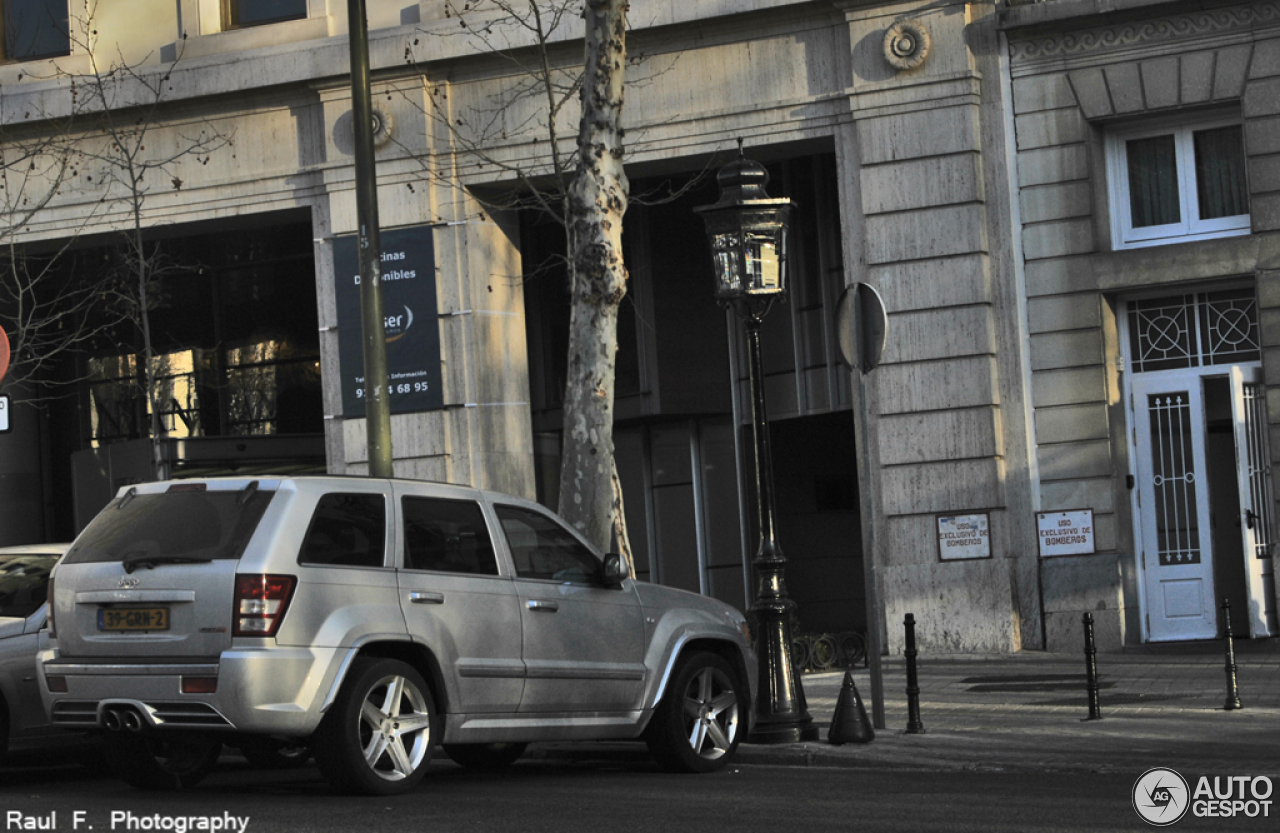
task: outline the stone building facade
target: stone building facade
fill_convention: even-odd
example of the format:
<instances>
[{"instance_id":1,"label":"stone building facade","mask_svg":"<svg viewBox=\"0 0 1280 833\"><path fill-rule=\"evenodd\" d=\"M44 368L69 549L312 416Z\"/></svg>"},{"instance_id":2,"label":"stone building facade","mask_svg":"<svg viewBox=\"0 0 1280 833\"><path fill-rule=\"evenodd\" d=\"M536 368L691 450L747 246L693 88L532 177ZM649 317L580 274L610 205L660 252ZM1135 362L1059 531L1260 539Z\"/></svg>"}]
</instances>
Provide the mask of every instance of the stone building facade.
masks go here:
<instances>
[{"instance_id":1,"label":"stone building facade","mask_svg":"<svg viewBox=\"0 0 1280 833\"><path fill-rule=\"evenodd\" d=\"M1169 635L1144 625L1153 593L1187 593L1144 584L1141 513L1125 475L1142 476L1143 445L1126 398L1135 390L1125 322L1155 320L1146 300L1186 295L1192 320L1230 308L1255 323L1256 351L1197 375L1200 405L1251 385L1265 400L1267 347L1276 346L1273 225L1280 52L1273 48L1274 2L1181 13L1178 3L1136 4L1129 11L1069 0L1022 6L775 0L632 1L626 114L629 176L644 189L684 182L691 190L632 208L626 217L632 298L620 330L618 454L638 575L747 604L750 597L750 497L741 487L744 358L735 322L714 306L705 239L691 206L715 201L714 189L696 175L726 160L738 140L775 175L769 190L797 199L791 300L766 318L766 386L781 488L780 534L803 623L816 632L865 629L863 559L872 558L889 648L900 651L902 615L914 612L923 649L939 653L1077 648L1080 614L1094 612L1104 650ZM390 139L378 146L381 226L431 236L442 404L392 415L396 475L452 481L554 500L558 424L557 331L564 291L534 274L556 245L555 234L495 198L545 170L546 130L533 100L508 98L522 79L507 60L478 48L448 3L368 0L374 89ZM121 61L170 85L154 127L158 147L200 123L235 141L204 160L182 159L166 175L184 184L147 194L145 224L156 237L223 240L311 232L308 276L315 293L319 409L327 470L358 475L365 470L364 420L345 411L341 365L338 240L355 229L345 2L296 0L286 20L252 20L253 2L239 0L237 21L218 0L133 0L127 14L104 7L95 23L97 47L119 42ZM1190 243L1113 231L1107 142L1203 118L1213 127L1241 125L1250 203L1246 224L1193 230ZM837 360L834 306L845 285L873 284L888 307L890 337L882 365L867 377L872 517L858 517L854 422L859 387ZM60 442L45 436L37 465L27 438L0 435L0 485L11 498L1 537L30 539L63 530L71 492ZM66 55L0 64L4 126L67 111L70 73L84 73L88 46ZM126 220L99 207L121 197L83 171L24 234L24 240L104 239ZM1036 513L1092 509L1094 554L1041 558ZM982 519L985 535L973 558L947 558L939 535L956 517ZM564 67L581 60L580 33L569 25L549 52ZM471 16L470 31L499 30L517 52L534 49L527 36ZM282 433L272 404L258 433ZM863 553L861 529L871 526L875 552ZM86 428L70 450L99 444ZM575 115L563 116L560 135L573 137ZM1186 468L1147 473L1169 482ZM174 353L196 349L174 336ZM1175 528L1160 515L1156 536Z\"/></svg>"}]
</instances>

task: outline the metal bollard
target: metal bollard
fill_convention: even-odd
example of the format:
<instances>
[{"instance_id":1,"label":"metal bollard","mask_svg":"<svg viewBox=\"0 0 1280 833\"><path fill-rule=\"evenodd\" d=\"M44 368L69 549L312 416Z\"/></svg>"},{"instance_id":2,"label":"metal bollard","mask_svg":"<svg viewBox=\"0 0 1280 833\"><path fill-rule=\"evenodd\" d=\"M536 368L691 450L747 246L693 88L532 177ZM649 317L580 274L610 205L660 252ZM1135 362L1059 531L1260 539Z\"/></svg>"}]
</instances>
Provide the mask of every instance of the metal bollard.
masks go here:
<instances>
[{"instance_id":1,"label":"metal bollard","mask_svg":"<svg viewBox=\"0 0 1280 833\"><path fill-rule=\"evenodd\" d=\"M920 690L918 684L916 666L915 620L913 613L907 613L904 620L905 630L905 649L907 684L906 692L908 699L908 722L906 730L906 734L922 734L926 731L923 725L920 714L919 697Z\"/></svg>"},{"instance_id":2,"label":"metal bollard","mask_svg":"<svg viewBox=\"0 0 1280 833\"><path fill-rule=\"evenodd\" d=\"M1225 669L1227 680L1227 693L1224 706L1224 710L1238 710L1243 708L1238 696L1236 666L1231 625L1231 606L1229 600L1224 597L1222 605L1224 620L1226 664Z\"/></svg>"},{"instance_id":3,"label":"metal bollard","mask_svg":"<svg viewBox=\"0 0 1280 833\"><path fill-rule=\"evenodd\" d=\"M1092 613L1086 611L1083 615L1083 620L1085 643L1086 671L1089 708L1088 720L1097 720L1102 719L1100 708L1096 661L1096 649Z\"/></svg>"}]
</instances>

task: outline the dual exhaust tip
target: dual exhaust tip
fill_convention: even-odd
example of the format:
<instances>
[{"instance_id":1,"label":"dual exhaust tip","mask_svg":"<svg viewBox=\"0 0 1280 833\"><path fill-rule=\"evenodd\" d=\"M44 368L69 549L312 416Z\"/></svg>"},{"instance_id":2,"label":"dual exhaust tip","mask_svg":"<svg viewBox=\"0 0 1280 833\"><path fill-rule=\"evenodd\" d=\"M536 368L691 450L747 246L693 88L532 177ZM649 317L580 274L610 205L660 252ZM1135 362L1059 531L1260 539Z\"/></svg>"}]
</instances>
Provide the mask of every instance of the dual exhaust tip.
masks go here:
<instances>
[{"instance_id":1,"label":"dual exhaust tip","mask_svg":"<svg viewBox=\"0 0 1280 833\"><path fill-rule=\"evenodd\" d=\"M134 707L110 707L105 710L102 719L103 726L107 731L114 732L127 731L133 733L138 733L142 731L145 725L142 717Z\"/></svg>"}]
</instances>

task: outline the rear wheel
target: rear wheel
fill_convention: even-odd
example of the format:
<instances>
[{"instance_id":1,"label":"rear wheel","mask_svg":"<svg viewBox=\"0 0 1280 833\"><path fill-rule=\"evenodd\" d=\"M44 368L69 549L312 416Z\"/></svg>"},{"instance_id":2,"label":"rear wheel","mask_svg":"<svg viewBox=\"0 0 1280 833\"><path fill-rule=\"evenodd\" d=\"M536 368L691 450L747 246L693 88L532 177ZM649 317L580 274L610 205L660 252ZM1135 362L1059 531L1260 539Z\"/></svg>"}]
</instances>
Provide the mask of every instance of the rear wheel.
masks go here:
<instances>
[{"instance_id":1,"label":"rear wheel","mask_svg":"<svg viewBox=\"0 0 1280 833\"><path fill-rule=\"evenodd\" d=\"M326 779L339 789L371 795L389 795L409 792L425 774L438 731L438 717L432 696L420 674L405 662L392 659L361 658L355 662L339 695L318 729L313 744L315 759Z\"/></svg>"},{"instance_id":2,"label":"rear wheel","mask_svg":"<svg viewBox=\"0 0 1280 833\"><path fill-rule=\"evenodd\" d=\"M204 735L181 732L156 732L130 733L116 732L105 736L103 750L108 767L124 781L135 788L153 791L172 791L195 786L212 771L218 760L222 746L221 740Z\"/></svg>"},{"instance_id":3,"label":"rear wheel","mask_svg":"<svg viewBox=\"0 0 1280 833\"><path fill-rule=\"evenodd\" d=\"M669 688L656 708L645 736L651 754L663 769L675 772L709 772L723 767L735 754L741 739L740 711L743 703L736 673L726 660L708 652L699 652L683 660L677 668Z\"/></svg>"},{"instance_id":4,"label":"rear wheel","mask_svg":"<svg viewBox=\"0 0 1280 833\"><path fill-rule=\"evenodd\" d=\"M527 743L489 743L487 744L446 744L443 748L445 752L453 761L466 768L478 771L494 771L502 769L512 764L523 754L527 747Z\"/></svg>"}]
</instances>

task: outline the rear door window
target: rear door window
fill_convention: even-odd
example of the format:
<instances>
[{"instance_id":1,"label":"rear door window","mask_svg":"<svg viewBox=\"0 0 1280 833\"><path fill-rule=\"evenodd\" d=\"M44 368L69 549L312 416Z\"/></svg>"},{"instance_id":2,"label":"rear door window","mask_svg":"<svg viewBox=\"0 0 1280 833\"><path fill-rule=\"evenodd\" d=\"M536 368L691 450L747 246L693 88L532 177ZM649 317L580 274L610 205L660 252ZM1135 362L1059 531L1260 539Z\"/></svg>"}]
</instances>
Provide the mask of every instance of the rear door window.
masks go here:
<instances>
[{"instance_id":1,"label":"rear door window","mask_svg":"<svg viewBox=\"0 0 1280 833\"><path fill-rule=\"evenodd\" d=\"M186 490L147 494L128 493L116 499L97 515L68 552L66 564L107 562L149 556L197 561L206 560L239 559L275 492L261 490L229 491Z\"/></svg>"},{"instance_id":2,"label":"rear door window","mask_svg":"<svg viewBox=\"0 0 1280 833\"><path fill-rule=\"evenodd\" d=\"M417 497L403 497L402 504L405 539L405 569L486 575L498 575L497 561L480 505L472 501Z\"/></svg>"},{"instance_id":3,"label":"rear door window","mask_svg":"<svg viewBox=\"0 0 1280 833\"><path fill-rule=\"evenodd\" d=\"M331 493L323 496L317 504L297 561L302 565L381 567L385 565L385 525L386 509L384 497L379 494L357 493Z\"/></svg>"}]
</instances>

